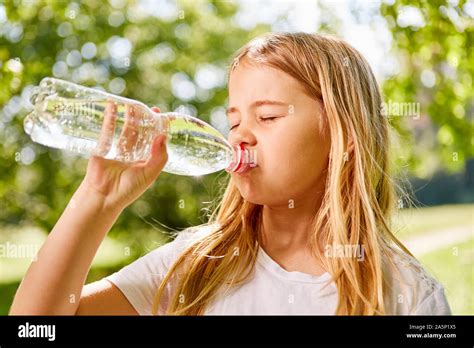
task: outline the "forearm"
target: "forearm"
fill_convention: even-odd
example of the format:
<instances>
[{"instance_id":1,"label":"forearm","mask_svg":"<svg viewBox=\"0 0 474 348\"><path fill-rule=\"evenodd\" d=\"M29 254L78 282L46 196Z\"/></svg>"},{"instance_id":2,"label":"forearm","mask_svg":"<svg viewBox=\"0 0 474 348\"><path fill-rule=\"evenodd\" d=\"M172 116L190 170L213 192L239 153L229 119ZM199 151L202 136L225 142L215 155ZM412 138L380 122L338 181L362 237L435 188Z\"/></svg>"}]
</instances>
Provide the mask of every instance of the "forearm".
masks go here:
<instances>
[{"instance_id":1,"label":"forearm","mask_svg":"<svg viewBox=\"0 0 474 348\"><path fill-rule=\"evenodd\" d=\"M102 241L120 214L122 210L109 208L105 205L103 196L81 185L74 195L37 255L37 260L32 263L18 290L9 314L42 315L55 314L60 315L75 314L81 297L81 292L94 257Z\"/></svg>"}]
</instances>

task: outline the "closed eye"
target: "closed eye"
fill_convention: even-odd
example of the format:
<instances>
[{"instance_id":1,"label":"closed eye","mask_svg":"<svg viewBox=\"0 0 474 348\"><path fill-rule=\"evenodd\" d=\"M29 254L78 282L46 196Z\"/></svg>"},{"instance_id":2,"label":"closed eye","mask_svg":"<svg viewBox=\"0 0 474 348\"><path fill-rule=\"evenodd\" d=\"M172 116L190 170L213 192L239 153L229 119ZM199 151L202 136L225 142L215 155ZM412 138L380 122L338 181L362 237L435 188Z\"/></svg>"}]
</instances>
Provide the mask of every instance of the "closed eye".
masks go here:
<instances>
[{"instance_id":1,"label":"closed eye","mask_svg":"<svg viewBox=\"0 0 474 348\"><path fill-rule=\"evenodd\" d=\"M265 121L263 122L271 121L279 117L260 117L260 120Z\"/></svg>"},{"instance_id":2,"label":"closed eye","mask_svg":"<svg viewBox=\"0 0 474 348\"><path fill-rule=\"evenodd\" d=\"M260 120L266 123L269 122L273 122L274 120L280 118L277 116L271 116L269 117L259 117ZM237 124L231 127L230 126L230 130L232 130L240 124Z\"/></svg>"}]
</instances>

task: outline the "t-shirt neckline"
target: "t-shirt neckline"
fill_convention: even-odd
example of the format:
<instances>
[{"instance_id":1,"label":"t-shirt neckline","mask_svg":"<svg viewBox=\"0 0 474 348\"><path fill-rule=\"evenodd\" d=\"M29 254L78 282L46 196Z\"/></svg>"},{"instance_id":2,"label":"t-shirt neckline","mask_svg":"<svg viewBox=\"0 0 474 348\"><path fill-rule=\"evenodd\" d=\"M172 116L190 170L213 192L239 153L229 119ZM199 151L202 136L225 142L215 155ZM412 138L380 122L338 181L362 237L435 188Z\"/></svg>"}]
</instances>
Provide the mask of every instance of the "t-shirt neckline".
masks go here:
<instances>
[{"instance_id":1,"label":"t-shirt neckline","mask_svg":"<svg viewBox=\"0 0 474 348\"><path fill-rule=\"evenodd\" d=\"M326 282L331 279L330 273L326 272L318 276L302 272L296 271L287 271L268 255L261 246L259 246L258 257L257 259L262 266L272 273L287 280L299 282L316 283L321 283Z\"/></svg>"}]
</instances>

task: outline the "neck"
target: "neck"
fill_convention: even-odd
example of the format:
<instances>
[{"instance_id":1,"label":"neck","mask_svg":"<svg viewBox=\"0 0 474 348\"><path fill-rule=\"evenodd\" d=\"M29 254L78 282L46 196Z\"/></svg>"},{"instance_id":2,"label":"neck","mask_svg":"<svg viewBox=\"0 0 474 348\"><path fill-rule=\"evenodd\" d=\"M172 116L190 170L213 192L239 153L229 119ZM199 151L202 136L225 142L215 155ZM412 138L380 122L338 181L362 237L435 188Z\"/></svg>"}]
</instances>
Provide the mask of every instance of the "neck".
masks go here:
<instances>
[{"instance_id":1,"label":"neck","mask_svg":"<svg viewBox=\"0 0 474 348\"><path fill-rule=\"evenodd\" d=\"M302 199L289 200L288 203L276 206L264 205L262 213L262 221L263 225L262 238L262 248L273 250L293 250L307 248L309 239L312 232L312 223L321 205L323 196L323 192L317 192L306 196L306 198Z\"/></svg>"}]
</instances>

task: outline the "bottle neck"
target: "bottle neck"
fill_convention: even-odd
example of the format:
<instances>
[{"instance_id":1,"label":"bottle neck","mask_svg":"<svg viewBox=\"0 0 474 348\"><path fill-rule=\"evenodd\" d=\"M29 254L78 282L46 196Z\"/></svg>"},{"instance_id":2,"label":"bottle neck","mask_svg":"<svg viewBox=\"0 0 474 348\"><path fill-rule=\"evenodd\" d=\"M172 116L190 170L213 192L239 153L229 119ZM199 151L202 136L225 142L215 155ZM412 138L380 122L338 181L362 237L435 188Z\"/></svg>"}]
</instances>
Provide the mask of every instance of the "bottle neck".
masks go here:
<instances>
[{"instance_id":1,"label":"bottle neck","mask_svg":"<svg viewBox=\"0 0 474 348\"><path fill-rule=\"evenodd\" d=\"M232 161L229 165L225 170L230 173L242 173L248 170L257 166L257 161L256 150L250 150L244 147L242 143L232 145L233 155Z\"/></svg>"}]
</instances>

